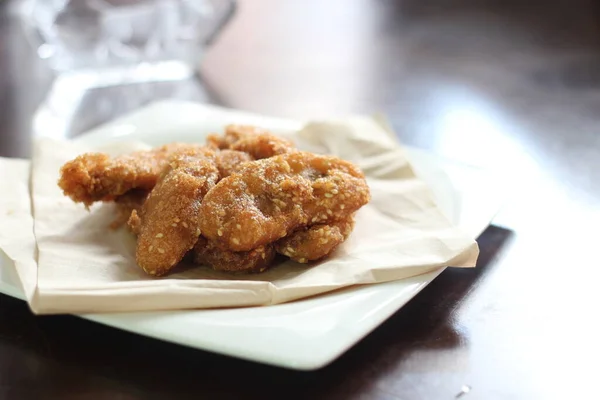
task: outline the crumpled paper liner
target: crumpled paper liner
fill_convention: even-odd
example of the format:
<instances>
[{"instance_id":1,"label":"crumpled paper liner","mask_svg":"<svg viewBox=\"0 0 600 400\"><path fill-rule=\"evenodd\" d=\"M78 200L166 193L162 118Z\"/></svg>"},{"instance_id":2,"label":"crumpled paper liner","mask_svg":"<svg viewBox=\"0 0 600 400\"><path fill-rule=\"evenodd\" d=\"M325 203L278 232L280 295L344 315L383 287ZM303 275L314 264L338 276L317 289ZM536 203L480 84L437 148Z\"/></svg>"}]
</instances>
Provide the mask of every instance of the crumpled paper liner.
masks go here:
<instances>
[{"instance_id":1,"label":"crumpled paper liner","mask_svg":"<svg viewBox=\"0 0 600 400\"><path fill-rule=\"evenodd\" d=\"M271 305L299 299L358 284L370 284L400 279L428 272L444 266L473 267L479 254L476 242L451 224L437 207L427 186L415 176L401 147L377 122L368 118L354 118L342 121L310 123L290 137L303 149L336 155L357 164L366 173L373 200L357 213L355 231L332 256L321 262L307 266L287 261L262 274L234 275L213 271L207 267L181 268L167 277L158 279L147 276L135 263L135 239L124 229L113 231L108 226L115 216L112 204L95 204L89 211L64 196L57 185L60 165L85 151L103 151L116 154L149 148L141 143L114 143L102 146L89 146L82 143L41 139L35 142L33 161L0 159L0 189L3 194L0 200L0 247L14 261L24 292L33 311L40 314L61 313L90 313Z\"/></svg>"}]
</instances>

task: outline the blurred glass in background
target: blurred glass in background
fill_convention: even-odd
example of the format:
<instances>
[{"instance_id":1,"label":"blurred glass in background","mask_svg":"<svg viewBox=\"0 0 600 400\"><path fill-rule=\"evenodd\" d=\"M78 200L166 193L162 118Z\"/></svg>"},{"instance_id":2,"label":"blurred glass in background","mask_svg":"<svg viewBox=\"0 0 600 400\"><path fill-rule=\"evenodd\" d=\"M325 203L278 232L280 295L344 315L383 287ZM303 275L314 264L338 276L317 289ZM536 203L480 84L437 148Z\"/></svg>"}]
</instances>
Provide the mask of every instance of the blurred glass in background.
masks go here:
<instances>
[{"instance_id":1,"label":"blurred glass in background","mask_svg":"<svg viewBox=\"0 0 600 400\"><path fill-rule=\"evenodd\" d=\"M106 103L108 92L111 98L130 98L128 109L153 100L152 88L158 85L161 97L169 97L169 89L158 82L173 82L173 88L180 92L182 85L198 85L195 75L204 51L231 17L235 9L235 0L21 0L16 3L17 13L27 39L38 58L55 72L55 81L34 119L34 129L38 135L71 136L81 132L71 132L71 126L85 99L87 112L98 113L94 108L103 107L100 103ZM90 90L98 98L98 102L90 98ZM113 115L104 115L105 120ZM121 109L116 112L130 111Z\"/></svg>"}]
</instances>

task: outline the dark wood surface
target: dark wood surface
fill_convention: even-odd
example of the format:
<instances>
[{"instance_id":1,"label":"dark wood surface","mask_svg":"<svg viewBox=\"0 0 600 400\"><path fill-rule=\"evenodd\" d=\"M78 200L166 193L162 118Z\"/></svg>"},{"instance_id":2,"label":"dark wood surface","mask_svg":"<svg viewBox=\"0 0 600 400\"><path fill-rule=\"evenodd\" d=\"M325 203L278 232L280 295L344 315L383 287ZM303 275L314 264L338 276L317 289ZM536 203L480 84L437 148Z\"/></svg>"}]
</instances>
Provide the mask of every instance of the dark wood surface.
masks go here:
<instances>
[{"instance_id":1,"label":"dark wood surface","mask_svg":"<svg viewBox=\"0 0 600 400\"><path fill-rule=\"evenodd\" d=\"M402 141L433 151L441 155L497 171L513 183L507 205L479 240L482 252L477 270L447 270L411 302L334 363L316 372L296 372L255 364L140 337L67 316L33 317L23 302L0 295L0 398L123 399L185 398L486 399L598 399L597 378L600 349L599 299L600 187L600 12L592 1L397 0L307 1L250 0L241 2L235 18L206 55L198 87L180 84L148 86L135 100L125 101L109 92L85 102L70 131L73 135L152 99L171 96L196 99L273 115L306 118L351 113L386 112ZM29 156L32 116L49 85L51 74L31 57L4 5L0 14L0 156Z\"/></svg>"}]
</instances>

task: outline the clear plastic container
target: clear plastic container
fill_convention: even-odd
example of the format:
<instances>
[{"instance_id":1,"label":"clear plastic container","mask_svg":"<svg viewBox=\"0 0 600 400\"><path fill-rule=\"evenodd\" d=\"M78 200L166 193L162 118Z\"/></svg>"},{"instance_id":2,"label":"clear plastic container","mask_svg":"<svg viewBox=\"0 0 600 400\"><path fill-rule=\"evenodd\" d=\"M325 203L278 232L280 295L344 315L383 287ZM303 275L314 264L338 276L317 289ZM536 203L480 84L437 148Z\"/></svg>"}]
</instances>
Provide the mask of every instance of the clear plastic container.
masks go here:
<instances>
[{"instance_id":1,"label":"clear plastic container","mask_svg":"<svg viewBox=\"0 0 600 400\"><path fill-rule=\"evenodd\" d=\"M230 19L236 8L236 0L21 0L17 5L17 14L33 52L54 71L55 77L51 88L35 114L32 123L35 136L71 137L155 100L173 98L201 101L211 101L210 95L196 75L204 51Z\"/></svg>"},{"instance_id":2,"label":"clear plastic container","mask_svg":"<svg viewBox=\"0 0 600 400\"><path fill-rule=\"evenodd\" d=\"M190 76L194 73L206 47L230 18L235 8L234 0L24 0L21 5L21 18L29 40L40 58L46 60L51 68L59 74L78 75L79 81L88 81L87 85L96 86L143 82L182 79Z\"/></svg>"}]
</instances>

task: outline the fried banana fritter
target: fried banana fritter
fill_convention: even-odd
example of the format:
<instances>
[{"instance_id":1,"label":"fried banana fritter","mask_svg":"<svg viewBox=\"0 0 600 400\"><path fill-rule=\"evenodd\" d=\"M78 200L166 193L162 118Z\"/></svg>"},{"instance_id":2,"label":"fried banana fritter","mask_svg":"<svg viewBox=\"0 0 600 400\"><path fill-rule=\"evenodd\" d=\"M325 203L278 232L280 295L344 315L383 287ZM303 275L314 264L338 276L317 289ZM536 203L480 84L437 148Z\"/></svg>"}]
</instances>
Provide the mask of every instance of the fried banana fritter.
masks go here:
<instances>
[{"instance_id":1,"label":"fried banana fritter","mask_svg":"<svg viewBox=\"0 0 600 400\"><path fill-rule=\"evenodd\" d=\"M220 179L227 177L233 173L239 171L243 166L247 162L255 160L250 154L244 152L233 150L223 150L217 152L215 157L215 161L219 170Z\"/></svg>"},{"instance_id":2,"label":"fried banana fritter","mask_svg":"<svg viewBox=\"0 0 600 400\"><path fill-rule=\"evenodd\" d=\"M112 226L119 227L126 221L130 229L137 237L136 259L139 266L152 276L164 276L191 251L194 262L221 271L238 272L262 272L270 266L277 252L301 263L322 259L333 252L352 233L354 213L370 200L369 188L361 171L352 164L338 158L298 151L292 143L259 128L241 125L229 125L222 136L209 135L206 146L176 143L113 158L103 153L86 153L68 162L62 168L59 184L65 195L88 206L97 201L115 201L118 215Z\"/></svg>"},{"instance_id":3,"label":"fried banana fritter","mask_svg":"<svg viewBox=\"0 0 600 400\"><path fill-rule=\"evenodd\" d=\"M299 174L311 182L312 192L312 197L305 202L305 210L310 218L309 224L322 223L327 223L331 221L342 221L347 219L370 200L370 192L363 173L357 167L351 163L333 156L326 156L305 152L299 152L283 155L294 173Z\"/></svg>"},{"instance_id":4,"label":"fried banana fritter","mask_svg":"<svg viewBox=\"0 0 600 400\"><path fill-rule=\"evenodd\" d=\"M160 276L165 274L181 260L184 256L195 244L200 234L198 226L198 213L200 204L204 196L216 183L218 179L218 170L213 160L199 155L195 157L186 155L171 160L159 181L148 197L139 214L133 213L129 223L133 230L138 232L136 259L139 266L151 275Z\"/></svg>"},{"instance_id":5,"label":"fried banana fritter","mask_svg":"<svg viewBox=\"0 0 600 400\"><path fill-rule=\"evenodd\" d=\"M265 130L256 127L243 125L230 125L225 128L225 133L223 136L215 135L208 135L207 142L209 146L223 150L227 149L240 151L248 153L255 159L262 159L285 153L291 152L296 150L293 144L289 141L276 136Z\"/></svg>"},{"instance_id":6,"label":"fried banana fritter","mask_svg":"<svg viewBox=\"0 0 600 400\"><path fill-rule=\"evenodd\" d=\"M200 227L206 237L233 251L247 251L282 238L301 227L311 224L345 220L370 199L369 190L362 173L350 163L331 156L324 156L303 152L293 152L250 163L237 172L219 182L206 196L200 208Z\"/></svg>"},{"instance_id":7,"label":"fried banana fritter","mask_svg":"<svg viewBox=\"0 0 600 400\"><path fill-rule=\"evenodd\" d=\"M272 245L260 246L250 251L242 252L236 252L220 248L213 242L208 240L201 235L193 250L194 262L201 265L206 265L217 271L240 272L261 272L265 270L269 267L275 256L275 252Z\"/></svg>"},{"instance_id":8,"label":"fried banana fritter","mask_svg":"<svg viewBox=\"0 0 600 400\"><path fill-rule=\"evenodd\" d=\"M307 217L302 207L302 199L311 195L310 183L301 177L292 174L289 164L280 158L272 158L249 163L238 172L220 181L206 196L201 206L200 215L200 227L206 237L211 240L219 242L224 247L236 251L248 251L283 237L296 227L307 222Z\"/></svg>"},{"instance_id":9,"label":"fried banana fritter","mask_svg":"<svg viewBox=\"0 0 600 400\"><path fill-rule=\"evenodd\" d=\"M300 263L304 263L321 259L333 252L340 244L344 242L351 232L355 223L351 216L348 219L327 224L318 224L310 226L295 232L280 240L275 243L275 248L277 252L290 258L291 259Z\"/></svg>"},{"instance_id":10,"label":"fried banana fritter","mask_svg":"<svg viewBox=\"0 0 600 400\"><path fill-rule=\"evenodd\" d=\"M80 202L88 206L97 201L111 201L132 189L151 190L155 185L161 172L172 155L180 151L199 149L200 145L173 143L148 151L141 151L113 158L103 153L86 153L64 164L60 171L61 175L58 184L66 195L76 202Z\"/></svg>"}]
</instances>

